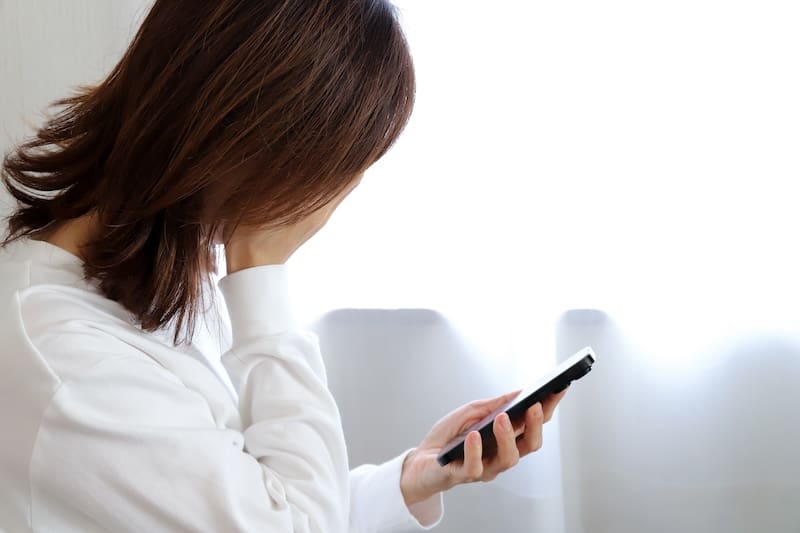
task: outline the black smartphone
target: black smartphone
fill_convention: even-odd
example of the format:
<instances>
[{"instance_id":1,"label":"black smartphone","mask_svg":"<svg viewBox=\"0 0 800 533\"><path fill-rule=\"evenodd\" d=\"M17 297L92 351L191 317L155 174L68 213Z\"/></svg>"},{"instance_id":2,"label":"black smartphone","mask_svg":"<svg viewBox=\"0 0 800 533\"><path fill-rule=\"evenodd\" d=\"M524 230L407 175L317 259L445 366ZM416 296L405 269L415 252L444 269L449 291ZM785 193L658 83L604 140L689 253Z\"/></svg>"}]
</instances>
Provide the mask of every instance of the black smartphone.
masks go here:
<instances>
[{"instance_id":1,"label":"black smartphone","mask_svg":"<svg viewBox=\"0 0 800 533\"><path fill-rule=\"evenodd\" d=\"M496 451L496 443L493 431L494 418L503 411L507 413L512 423L521 419L528 408L543 400L548 396L562 391L573 381L579 379L588 373L596 359L595 353L590 346L579 351L549 372L531 386L521 392L513 399L469 428L443 447L442 451L437 459L440 465L444 466L455 460L463 459L465 438L472 431L479 431L482 439L484 456L489 456Z\"/></svg>"}]
</instances>

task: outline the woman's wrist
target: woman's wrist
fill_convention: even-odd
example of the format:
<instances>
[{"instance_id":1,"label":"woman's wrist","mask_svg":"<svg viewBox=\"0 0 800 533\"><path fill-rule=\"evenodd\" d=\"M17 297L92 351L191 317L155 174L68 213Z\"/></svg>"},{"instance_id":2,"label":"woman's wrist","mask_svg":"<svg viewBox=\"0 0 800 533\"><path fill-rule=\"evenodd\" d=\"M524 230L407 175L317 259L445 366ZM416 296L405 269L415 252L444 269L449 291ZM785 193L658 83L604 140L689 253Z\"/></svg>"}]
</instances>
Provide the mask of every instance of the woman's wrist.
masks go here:
<instances>
[{"instance_id":1,"label":"woman's wrist","mask_svg":"<svg viewBox=\"0 0 800 533\"><path fill-rule=\"evenodd\" d=\"M403 463L400 480L400 488L405 504L409 507L417 503L423 502L443 490L426 489L420 482L421 473L417 464L418 457L416 448L407 454Z\"/></svg>"},{"instance_id":2,"label":"woman's wrist","mask_svg":"<svg viewBox=\"0 0 800 533\"><path fill-rule=\"evenodd\" d=\"M411 450L406 456L403 462L400 480L400 486L402 495L406 506L410 506L423 500L418 493L414 483L412 482L413 478L411 474L411 468L410 464L413 460L416 450Z\"/></svg>"}]
</instances>

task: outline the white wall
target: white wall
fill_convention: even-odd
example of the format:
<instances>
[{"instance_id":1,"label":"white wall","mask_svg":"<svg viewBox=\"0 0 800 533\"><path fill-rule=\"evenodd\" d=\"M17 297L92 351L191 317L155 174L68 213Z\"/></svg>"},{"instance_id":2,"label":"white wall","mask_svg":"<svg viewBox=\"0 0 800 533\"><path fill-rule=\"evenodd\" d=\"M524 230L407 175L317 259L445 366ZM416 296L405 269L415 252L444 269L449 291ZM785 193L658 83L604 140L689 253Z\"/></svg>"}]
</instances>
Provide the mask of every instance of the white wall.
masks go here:
<instances>
[{"instance_id":1,"label":"white wall","mask_svg":"<svg viewBox=\"0 0 800 533\"><path fill-rule=\"evenodd\" d=\"M131 38L147 4L145 0L0 0L0 150L4 154L42 122L45 109L50 102L67 95L75 87L100 80L113 67ZM9 199L3 191L0 195L0 211L5 215Z\"/></svg>"}]
</instances>

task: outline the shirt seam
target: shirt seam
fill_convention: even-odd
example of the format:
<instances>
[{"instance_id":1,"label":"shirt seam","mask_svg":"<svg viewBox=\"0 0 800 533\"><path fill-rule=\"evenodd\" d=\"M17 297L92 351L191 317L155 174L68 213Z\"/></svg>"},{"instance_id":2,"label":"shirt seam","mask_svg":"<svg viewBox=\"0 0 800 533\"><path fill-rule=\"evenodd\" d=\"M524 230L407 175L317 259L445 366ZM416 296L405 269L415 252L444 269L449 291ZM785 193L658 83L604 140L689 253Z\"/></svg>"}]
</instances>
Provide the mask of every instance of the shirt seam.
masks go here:
<instances>
[{"instance_id":1,"label":"shirt seam","mask_svg":"<svg viewBox=\"0 0 800 533\"><path fill-rule=\"evenodd\" d=\"M41 412L33 438L30 455L28 458L28 500L29 504L28 513L28 524L33 529L33 490L32 469L33 457L38 441L44 415L51 404L54 397L64 384L60 377L56 374L33 342L28 334L26 326L23 318L22 307L22 300L20 296L20 290L16 290L14 294L15 301L17 308L22 335L29 348L34 352L39 359L46 367L51 376L56 380L57 384L52 391L44 408ZM30 286L30 259L26 263L26 288Z\"/></svg>"},{"instance_id":2,"label":"shirt seam","mask_svg":"<svg viewBox=\"0 0 800 533\"><path fill-rule=\"evenodd\" d=\"M54 390L43 409L31 449L30 459L28 465L28 470L30 494L30 525L33 529L33 488L32 469L39 442L39 437L44 425L43 421L46 417L47 413L53 408L56 398L61 390L81 380L78 379L59 380L59 384ZM128 354L124 354L103 359L87 367L82 373L81 378L88 375L102 365L126 359L132 359L138 361L140 359ZM41 353L34 347L41 357ZM93 519L95 518L88 515Z\"/></svg>"},{"instance_id":3,"label":"shirt seam","mask_svg":"<svg viewBox=\"0 0 800 533\"><path fill-rule=\"evenodd\" d=\"M64 380L53 370L40 350L29 336L23 316L23 301L20 294L20 288L14 292L22 336L29 348L40 360L57 384L51 392L46 404L44 404L37 424L36 431L33 437L30 455L28 459L28 500L29 504L28 517L29 526L33 528L34 505L33 490L33 474L32 469L34 456L37 449L45 415L51 408L56 397L63 387L75 379ZM129 358L138 359L129 354L125 354L102 359L85 368L81 373L83 377L102 364ZM26 263L26 288L30 288L30 259ZM156 361L152 361L168 372L170 371ZM180 383L185 387L187 386L179 379Z\"/></svg>"},{"instance_id":4,"label":"shirt seam","mask_svg":"<svg viewBox=\"0 0 800 533\"><path fill-rule=\"evenodd\" d=\"M192 392L198 393L185 385L182 379L157 360L121 339L117 340L145 355L147 359L141 359L130 354L117 355L103 358L82 369L81 376L65 380L54 370L28 333L23 311L24 303L23 292L32 288L31 279L32 260L28 259L24 261L24 279L21 287L14 291L13 296L17 309L17 314L23 341L39 361L55 383L47 399L42 408L33 438L27 467L28 483L28 524L32 529L34 525L33 471L34 457L37 450L45 416L53 406L55 399L64 386L77 381L95 370L100 365L126 359L132 359L153 364L172 375L183 387ZM211 421L218 422L207 400L205 402Z\"/></svg>"}]
</instances>

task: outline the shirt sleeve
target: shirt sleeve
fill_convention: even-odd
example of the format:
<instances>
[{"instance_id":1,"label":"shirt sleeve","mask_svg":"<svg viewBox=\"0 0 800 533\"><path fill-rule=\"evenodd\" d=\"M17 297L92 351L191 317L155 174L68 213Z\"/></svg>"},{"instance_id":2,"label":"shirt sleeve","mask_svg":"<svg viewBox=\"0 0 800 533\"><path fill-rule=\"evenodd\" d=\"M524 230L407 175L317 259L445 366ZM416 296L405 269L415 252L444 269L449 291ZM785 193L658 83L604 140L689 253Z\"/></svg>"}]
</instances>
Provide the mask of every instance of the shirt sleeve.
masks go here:
<instances>
[{"instance_id":1,"label":"shirt sleeve","mask_svg":"<svg viewBox=\"0 0 800 533\"><path fill-rule=\"evenodd\" d=\"M405 458L410 450L393 459L380 465L363 465L350 471L351 512L350 519L350 533L391 533L404 531L429 530L439 524L443 515L443 497L441 493L421 502L406 507L400 488L400 476Z\"/></svg>"},{"instance_id":2,"label":"shirt sleeve","mask_svg":"<svg viewBox=\"0 0 800 533\"><path fill-rule=\"evenodd\" d=\"M241 429L219 427L204 397L140 350L109 335L104 344L97 341L103 332L82 331L59 338L59 357L80 356L88 349L106 350L99 362L77 377L61 384L44 414L31 460L33 524L38 530L61 530L67 524L83 524L82 531L268 531L276 533L347 532L349 501L347 457L337 407L326 385L316 338L296 330L289 314L283 267L260 267L231 275L220 282L232 320L233 346L222 358L240 397Z\"/></svg>"},{"instance_id":3,"label":"shirt sleeve","mask_svg":"<svg viewBox=\"0 0 800 533\"><path fill-rule=\"evenodd\" d=\"M388 533L399 531L431 529L439 523L443 513L442 498L441 494L409 507L405 505L400 489L400 476L406 453L381 465L364 465L352 470L349 477L350 515L350 533ZM287 272L284 266L271 266L243 270L223 279L220 285L227 303L231 321L234 346L246 344L250 339L259 338L267 324L278 330L291 328L294 321L289 303ZM328 386L324 364L318 350L308 361L311 368L321 382ZM229 357L224 363L240 393L240 406L246 398L241 398L242 390L236 380L243 382L239 375L238 364ZM252 298L253 287L261 287L272 296L268 300ZM306 333L310 338L315 339L312 333Z\"/></svg>"}]
</instances>

